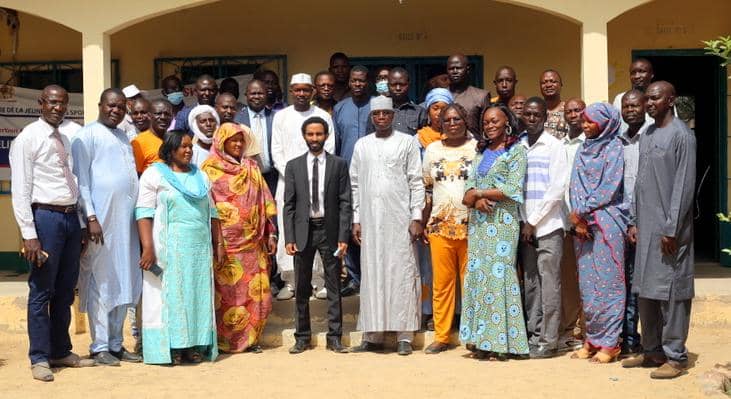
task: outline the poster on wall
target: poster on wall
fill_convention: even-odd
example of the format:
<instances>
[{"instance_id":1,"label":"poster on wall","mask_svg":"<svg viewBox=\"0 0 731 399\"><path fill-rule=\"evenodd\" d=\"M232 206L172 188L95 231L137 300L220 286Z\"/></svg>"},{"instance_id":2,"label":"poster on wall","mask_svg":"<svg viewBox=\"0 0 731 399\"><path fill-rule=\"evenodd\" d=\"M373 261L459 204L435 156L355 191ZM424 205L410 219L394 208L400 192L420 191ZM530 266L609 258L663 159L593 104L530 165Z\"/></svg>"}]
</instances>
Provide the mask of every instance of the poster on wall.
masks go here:
<instances>
[{"instance_id":1,"label":"poster on wall","mask_svg":"<svg viewBox=\"0 0 731 399\"><path fill-rule=\"evenodd\" d=\"M41 90L2 85L0 89L0 180L10 180L9 158L8 160L10 146L13 140L22 130L25 126L40 118L41 110L38 100L41 94ZM83 125L84 121L83 108L83 97L81 93L69 93L69 103L66 118ZM252 75L238 75L233 77L239 84L240 98L244 98L245 87L252 78ZM184 86L184 100L187 105L195 104L195 99L192 84ZM141 90L142 94L150 100L161 97L160 89ZM219 83L223 78L217 80Z\"/></svg>"}]
</instances>

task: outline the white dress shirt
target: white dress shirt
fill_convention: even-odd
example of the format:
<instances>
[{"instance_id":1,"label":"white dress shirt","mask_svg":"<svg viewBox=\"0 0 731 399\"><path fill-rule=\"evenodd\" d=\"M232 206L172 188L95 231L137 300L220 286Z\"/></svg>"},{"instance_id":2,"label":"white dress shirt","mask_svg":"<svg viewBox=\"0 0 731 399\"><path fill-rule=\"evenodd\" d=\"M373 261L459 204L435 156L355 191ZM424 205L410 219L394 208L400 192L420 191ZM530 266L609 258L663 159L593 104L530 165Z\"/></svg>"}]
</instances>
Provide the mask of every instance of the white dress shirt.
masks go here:
<instances>
[{"instance_id":1,"label":"white dress shirt","mask_svg":"<svg viewBox=\"0 0 731 399\"><path fill-rule=\"evenodd\" d=\"M520 142L527 150L527 157L528 165L525 186L525 201L520 207L520 214L523 221L536 227L536 237L542 237L565 227L564 202L564 197L570 174L570 169L567 164L567 157L561 141L546 132L542 132L536 142L531 146L528 141L527 135L523 136Z\"/></svg>"},{"instance_id":2,"label":"white dress shirt","mask_svg":"<svg viewBox=\"0 0 731 399\"><path fill-rule=\"evenodd\" d=\"M307 153L308 188L310 195L310 204L312 204L312 194L313 166L316 158L318 162L318 193L319 205L317 210L310 209L310 217L319 218L324 216L324 197L326 156L326 152L323 151L316 157L310 152Z\"/></svg>"},{"instance_id":3,"label":"white dress shirt","mask_svg":"<svg viewBox=\"0 0 731 399\"><path fill-rule=\"evenodd\" d=\"M78 196L73 193L66 179L62 165L62 160L56 148L56 142L51 137L55 129L41 118L26 126L12 142L9 155L11 170L11 194L14 213L23 238L27 240L37 238L31 204L36 203L64 206L77 204ZM73 159L71 155L71 147L69 138L74 136L81 126L69 120L64 120L58 127L63 145L66 151L69 171L73 169Z\"/></svg>"}]
</instances>

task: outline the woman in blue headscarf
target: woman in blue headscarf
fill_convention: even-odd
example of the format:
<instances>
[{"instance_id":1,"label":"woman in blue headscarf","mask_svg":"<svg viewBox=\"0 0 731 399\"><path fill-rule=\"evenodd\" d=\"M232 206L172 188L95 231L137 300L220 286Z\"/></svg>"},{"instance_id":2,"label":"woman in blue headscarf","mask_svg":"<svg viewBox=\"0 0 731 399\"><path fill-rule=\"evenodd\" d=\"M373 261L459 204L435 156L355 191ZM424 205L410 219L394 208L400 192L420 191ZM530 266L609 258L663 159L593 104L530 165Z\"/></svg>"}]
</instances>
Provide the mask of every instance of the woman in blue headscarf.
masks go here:
<instances>
[{"instance_id":1,"label":"woman in blue headscarf","mask_svg":"<svg viewBox=\"0 0 731 399\"><path fill-rule=\"evenodd\" d=\"M619 343L625 309L624 250L626 226L626 207L623 200L623 146L617 139L621 121L619 112L608 103L595 103L587 107L583 115L583 128L586 140L579 149L573 166L570 187L570 202L573 210L570 216L576 235L574 240L579 274L579 283L586 323L586 339L582 348L574 353L572 358L589 359L596 363L608 363L617 359L620 352Z\"/></svg>"}]
</instances>

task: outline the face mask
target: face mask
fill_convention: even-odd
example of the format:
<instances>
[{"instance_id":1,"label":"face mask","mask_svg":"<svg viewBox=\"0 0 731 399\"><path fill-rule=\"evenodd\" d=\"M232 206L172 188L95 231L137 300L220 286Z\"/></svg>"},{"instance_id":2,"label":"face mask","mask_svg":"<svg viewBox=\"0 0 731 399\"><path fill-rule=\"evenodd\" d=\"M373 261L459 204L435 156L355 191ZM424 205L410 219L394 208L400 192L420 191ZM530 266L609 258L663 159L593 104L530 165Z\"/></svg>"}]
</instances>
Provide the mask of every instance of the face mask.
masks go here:
<instances>
[{"instance_id":1,"label":"face mask","mask_svg":"<svg viewBox=\"0 0 731 399\"><path fill-rule=\"evenodd\" d=\"M184 93L181 91L180 92L176 92L168 93L166 96L168 100L169 101L174 105L178 105L182 102L184 97Z\"/></svg>"},{"instance_id":2,"label":"face mask","mask_svg":"<svg viewBox=\"0 0 731 399\"><path fill-rule=\"evenodd\" d=\"M388 82L384 80L380 81L379 80L376 84L376 89L378 93L385 94L389 92L388 86Z\"/></svg>"}]
</instances>

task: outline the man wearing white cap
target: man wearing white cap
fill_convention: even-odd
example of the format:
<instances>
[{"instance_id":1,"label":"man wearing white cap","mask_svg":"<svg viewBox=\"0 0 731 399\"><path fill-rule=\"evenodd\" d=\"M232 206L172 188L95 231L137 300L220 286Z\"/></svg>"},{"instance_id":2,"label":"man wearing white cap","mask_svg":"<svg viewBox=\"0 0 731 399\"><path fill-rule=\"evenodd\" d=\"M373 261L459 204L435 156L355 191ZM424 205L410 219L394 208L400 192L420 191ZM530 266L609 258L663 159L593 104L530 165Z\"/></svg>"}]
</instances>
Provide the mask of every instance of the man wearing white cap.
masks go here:
<instances>
[{"instance_id":1,"label":"man wearing white cap","mask_svg":"<svg viewBox=\"0 0 731 399\"><path fill-rule=\"evenodd\" d=\"M132 118L132 108L135 100L142 97L141 91L134 84L123 87L122 91L126 98L126 112L123 120L117 127L126 133L130 141L141 132L136 127Z\"/></svg>"},{"instance_id":2,"label":"man wearing white cap","mask_svg":"<svg viewBox=\"0 0 731 399\"><path fill-rule=\"evenodd\" d=\"M424 205L425 193L421 172L420 150L414 137L393 129L394 112L392 98L380 96L370 100L371 118L376 131L356 141L350 165L353 211L353 240L361 246L361 272L360 313L357 328L364 332L362 342L359 346L352 348L353 352L377 351L383 349L383 333L389 331L397 333L399 355L408 355L412 353L413 332L420 328L420 277L414 251L414 242L423 236L423 229L420 222Z\"/></svg>"},{"instance_id":3,"label":"man wearing white cap","mask_svg":"<svg viewBox=\"0 0 731 399\"><path fill-rule=\"evenodd\" d=\"M314 94L314 85L310 75L303 73L299 73L292 76L290 83L290 92L293 98L293 104L275 114L272 125L271 146L271 156L274 166L279 173L279 182L277 186L275 197L277 208L277 214L281 215L283 210L285 169L287 162L306 153L309 149L302 135L302 123L311 116L319 116L327 122L329 127L329 134L324 146L325 151L334 155L335 147L335 134L333 128L334 124L329 113L310 103ZM283 236L278 240L277 263L286 285L278 292L277 299L282 300L291 299L294 295L294 284L293 257L286 254L284 238ZM283 218L277 218L278 226L278 231L283 232Z\"/></svg>"}]
</instances>

